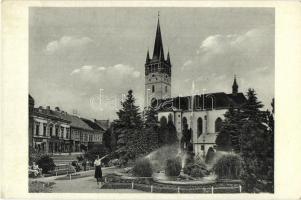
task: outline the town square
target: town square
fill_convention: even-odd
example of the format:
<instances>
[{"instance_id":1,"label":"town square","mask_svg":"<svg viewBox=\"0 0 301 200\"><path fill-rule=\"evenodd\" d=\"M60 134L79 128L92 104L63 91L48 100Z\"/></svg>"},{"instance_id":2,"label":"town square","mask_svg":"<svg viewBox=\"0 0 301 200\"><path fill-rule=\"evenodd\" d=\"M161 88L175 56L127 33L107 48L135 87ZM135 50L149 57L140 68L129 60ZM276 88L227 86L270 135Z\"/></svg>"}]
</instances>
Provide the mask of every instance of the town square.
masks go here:
<instances>
[{"instance_id":1,"label":"town square","mask_svg":"<svg viewBox=\"0 0 301 200\"><path fill-rule=\"evenodd\" d=\"M274 193L274 40L274 8L30 8L29 17L29 83L28 106L28 184L30 193L203 193L208 194L231 193Z\"/></svg>"}]
</instances>

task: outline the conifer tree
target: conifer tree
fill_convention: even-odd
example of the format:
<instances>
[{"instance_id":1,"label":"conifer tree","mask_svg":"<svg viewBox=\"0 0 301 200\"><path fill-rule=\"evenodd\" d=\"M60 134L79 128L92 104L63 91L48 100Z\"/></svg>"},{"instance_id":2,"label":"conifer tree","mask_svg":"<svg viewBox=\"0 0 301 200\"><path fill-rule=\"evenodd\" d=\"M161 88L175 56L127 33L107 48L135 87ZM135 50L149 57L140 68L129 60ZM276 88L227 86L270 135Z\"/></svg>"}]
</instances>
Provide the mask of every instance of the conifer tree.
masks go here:
<instances>
[{"instance_id":1,"label":"conifer tree","mask_svg":"<svg viewBox=\"0 0 301 200\"><path fill-rule=\"evenodd\" d=\"M159 132L158 134L159 129L158 125L157 114L156 110L152 107L149 107L149 108L145 110L145 117L143 133L144 136L143 141L144 139L145 149L148 151L146 152L150 152L158 148L159 144Z\"/></svg>"},{"instance_id":2,"label":"conifer tree","mask_svg":"<svg viewBox=\"0 0 301 200\"><path fill-rule=\"evenodd\" d=\"M229 150L233 149L234 151L239 152L240 150L240 141L241 133L240 128L242 124L241 119L241 112L239 108L234 108L232 104L229 109L225 114L225 119L222 124L221 130L219 134L216 139L216 143L219 149L224 150Z\"/></svg>"},{"instance_id":3,"label":"conifer tree","mask_svg":"<svg viewBox=\"0 0 301 200\"><path fill-rule=\"evenodd\" d=\"M137 150L133 147L136 145L139 134L139 130L141 130L143 124L139 110L139 107L135 105L135 99L133 95L133 91L129 90L126 98L124 102L121 102L122 108L117 112L118 118L118 119L114 121L114 131L117 135L118 141L117 139L117 144L118 148L127 147L124 149L126 153L135 154L135 150Z\"/></svg>"}]
</instances>

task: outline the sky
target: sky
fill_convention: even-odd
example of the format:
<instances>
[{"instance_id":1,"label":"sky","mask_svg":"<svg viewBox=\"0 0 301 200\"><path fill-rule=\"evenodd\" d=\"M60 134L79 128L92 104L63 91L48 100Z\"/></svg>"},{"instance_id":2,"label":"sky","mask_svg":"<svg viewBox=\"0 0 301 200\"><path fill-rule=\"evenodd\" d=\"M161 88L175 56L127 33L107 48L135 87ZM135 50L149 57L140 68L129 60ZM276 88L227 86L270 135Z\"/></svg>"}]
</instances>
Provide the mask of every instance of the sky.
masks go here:
<instances>
[{"instance_id":1,"label":"sky","mask_svg":"<svg viewBox=\"0 0 301 200\"><path fill-rule=\"evenodd\" d=\"M194 93L203 93L220 92L231 93L234 74L236 74L240 92L246 93L249 87L255 89L259 100L265 105L265 109L270 108L270 103L274 95L274 78L275 74L274 51L274 8L269 8L30 8L29 19L29 91L35 100L35 106L49 106L53 108L57 106L61 109L70 113L76 112L80 116L92 119L116 119L116 112L120 106L120 102L129 89L133 89L137 105L143 106L144 100L144 67L147 50L152 54L154 44L158 15L160 11L160 23L165 55L169 50L172 66L172 96L185 95L190 95L194 84Z\"/></svg>"}]
</instances>

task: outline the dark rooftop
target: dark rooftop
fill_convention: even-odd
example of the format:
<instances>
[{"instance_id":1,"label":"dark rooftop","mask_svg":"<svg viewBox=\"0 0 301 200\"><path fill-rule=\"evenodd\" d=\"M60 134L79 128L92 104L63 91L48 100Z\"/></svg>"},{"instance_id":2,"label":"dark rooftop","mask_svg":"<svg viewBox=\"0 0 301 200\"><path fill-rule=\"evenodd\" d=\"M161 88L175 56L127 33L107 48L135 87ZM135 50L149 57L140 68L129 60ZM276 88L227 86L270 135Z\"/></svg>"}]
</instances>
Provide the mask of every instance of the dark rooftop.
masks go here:
<instances>
[{"instance_id":1,"label":"dark rooftop","mask_svg":"<svg viewBox=\"0 0 301 200\"><path fill-rule=\"evenodd\" d=\"M188 110L192 107L191 104L193 104L193 108L196 109L220 109L229 108L231 105L235 107L239 107L240 106L246 102L246 99L243 93L229 94L227 94L223 92L218 92L220 93L210 93L202 95L195 95L192 101L192 96L178 97L171 98L167 99L163 99L157 100L158 101L152 103L153 106L158 104L159 111L161 111L182 110L183 111Z\"/></svg>"}]
</instances>

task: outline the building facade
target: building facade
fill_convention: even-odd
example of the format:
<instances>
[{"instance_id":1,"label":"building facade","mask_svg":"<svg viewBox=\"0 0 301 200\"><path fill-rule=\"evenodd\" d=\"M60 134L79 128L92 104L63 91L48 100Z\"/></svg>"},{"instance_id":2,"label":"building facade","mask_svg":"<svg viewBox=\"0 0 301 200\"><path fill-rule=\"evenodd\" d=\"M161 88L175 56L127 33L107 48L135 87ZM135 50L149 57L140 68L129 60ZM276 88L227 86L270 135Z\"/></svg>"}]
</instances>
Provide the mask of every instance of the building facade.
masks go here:
<instances>
[{"instance_id":1,"label":"building facade","mask_svg":"<svg viewBox=\"0 0 301 200\"><path fill-rule=\"evenodd\" d=\"M34 148L38 152L46 154L54 154L67 153L87 151L89 144L102 143L102 139L105 129L101 127L106 125L106 120L97 120L97 122L101 122L102 126L101 126L96 123L96 120L94 121L86 119L83 119L78 116L69 114L65 111L61 111L60 108L56 107L52 110L49 105L45 108L41 106L37 108L34 107L34 99L29 95L29 127L28 131L29 141L29 146Z\"/></svg>"},{"instance_id":2,"label":"building facade","mask_svg":"<svg viewBox=\"0 0 301 200\"><path fill-rule=\"evenodd\" d=\"M224 115L231 106L238 107L245 103L246 99L244 95L238 92L238 85L235 76L232 88L232 93L228 94L222 92L182 97L177 97L171 98L171 63L169 53L167 55L167 60L164 59L164 55L159 18L158 23L154 48L153 57L149 58L149 52L147 52L147 56L145 66L145 105L155 107L158 112L158 121L168 121L168 119L172 120L176 128L178 139L181 140L183 131L185 127L192 131L192 137L191 142L193 145L193 151L196 155L205 156L209 150L214 151L216 150L216 145L215 141L220 130Z\"/></svg>"},{"instance_id":3,"label":"building facade","mask_svg":"<svg viewBox=\"0 0 301 200\"><path fill-rule=\"evenodd\" d=\"M70 121L66 120L58 115L55 111L51 110L49 106L46 107L46 109L40 106L39 108L34 108L33 121L33 146L38 152L47 153L59 153L70 152L71 148L71 144L70 139L71 141L70 128Z\"/></svg>"},{"instance_id":4,"label":"building facade","mask_svg":"<svg viewBox=\"0 0 301 200\"><path fill-rule=\"evenodd\" d=\"M102 142L103 135L105 131L103 128L93 121L88 119L82 118L81 118L89 127L93 129L93 133L92 138L89 138L89 143L92 144L101 144Z\"/></svg>"}]
</instances>

